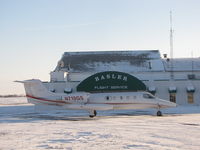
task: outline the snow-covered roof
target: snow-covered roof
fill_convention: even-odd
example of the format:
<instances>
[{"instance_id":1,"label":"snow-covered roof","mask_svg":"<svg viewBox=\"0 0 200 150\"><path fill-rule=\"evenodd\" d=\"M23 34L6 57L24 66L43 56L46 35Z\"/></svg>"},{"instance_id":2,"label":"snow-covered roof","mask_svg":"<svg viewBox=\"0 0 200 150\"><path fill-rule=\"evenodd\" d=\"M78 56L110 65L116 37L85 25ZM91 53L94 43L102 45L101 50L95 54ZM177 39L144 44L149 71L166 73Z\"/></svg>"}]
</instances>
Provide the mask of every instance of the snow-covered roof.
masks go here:
<instances>
[{"instance_id":1,"label":"snow-covered roof","mask_svg":"<svg viewBox=\"0 0 200 150\"><path fill-rule=\"evenodd\" d=\"M171 65L172 67L171 62L173 61L173 71L200 71L200 58L175 58L172 60L170 59L161 59L160 54L158 50L138 50L136 51L131 50L127 51L96 51L74 52L66 52L64 53L55 70L58 71L63 70L61 71L74 72L94 72L109 71L132 72L137 72L166 71L170 71L172 70Z\"/></svg>"},{"instance_id":2,"label":"snow-covered roof","mask_svg":"<svg viewBox=\"0 0 200 150\"><path fill-rule=\"evenodd\" d=\"M200 58L176 58L172 60L168 59L163 59L163 63L166 71L170 71L172 70L171 67L171 61L173 61L173 71L200 71Z\"/></svg>"},{"instance_id":3,"label":"snow-covered roof","mask_svg":"<svg viewBox=\"0 0 200 150\"><path fill-rule=\"evenodd\" d=\"M88 72L111 71L111 70L115 71L128 72L152 71L164 71L164 67L158 50L147 50L145 51L139 50L135 51L106 51L74 52L65 52L63 55L56 68L56 70L60 70L74 72Z\"/></svg>"},{"instance_id":4,"label":"snow-covered roof","mask_svg":"<svg viewBox=\"0 0 200 150\"><path fill-rule=\"evenodd\" d=\"M195 87L192 85L188 85L187 87L187 91L190 92L194 92L195 91Z\"/></svg>"},{"instance_id":5,"label":"snow-covered roof","mask_svg":"<svg viewBox=\"0 0 200 150\"><path fill-rule=\"evenodd\" d=\"M156 87L155 86L151 86L147 88L149 89L148 90L151 92L156 91Z\"/></svg>"},{"instance_id":6,"label":"snow-covered roof","mask_svg":"<svg viewBox=\"0 0 200 150\"><path fill-rule=\"evenodd\" d=\"M177 88L174 86L170 86L169 89L171 91L175 91Z\"/></svg>"}]
</instances>

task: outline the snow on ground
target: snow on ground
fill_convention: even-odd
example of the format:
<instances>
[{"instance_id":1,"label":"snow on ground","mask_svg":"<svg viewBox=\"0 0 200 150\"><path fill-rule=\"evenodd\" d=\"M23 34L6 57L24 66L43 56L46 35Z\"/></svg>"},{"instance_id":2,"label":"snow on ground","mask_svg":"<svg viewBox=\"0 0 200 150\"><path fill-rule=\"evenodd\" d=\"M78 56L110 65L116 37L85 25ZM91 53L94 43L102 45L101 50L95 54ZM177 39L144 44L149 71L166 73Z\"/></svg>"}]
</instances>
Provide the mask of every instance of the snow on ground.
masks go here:
<instances>
[{"instance_id":1,"label":"snow on ground","mask_svg":"<svg viewBox=\"0 0 200 150\"><path fill-rule=\"evenodd\" d=\"M183 106L171 109L163 110L164 116L160 117L155 116L156 110L138 110L104 111L100 112L96 118L89 118L87 112L73 110L45 112L36 112L33 105L27 104L25 98L11 98L9 99L5 98L0 100L0 150L20 150L27 149L25 150L56 149L81 149L94 150L99 149L103 150L118 149L123 149L166 150L199 150L200 146L200 106Z\"/></svg>"}]
</instances>

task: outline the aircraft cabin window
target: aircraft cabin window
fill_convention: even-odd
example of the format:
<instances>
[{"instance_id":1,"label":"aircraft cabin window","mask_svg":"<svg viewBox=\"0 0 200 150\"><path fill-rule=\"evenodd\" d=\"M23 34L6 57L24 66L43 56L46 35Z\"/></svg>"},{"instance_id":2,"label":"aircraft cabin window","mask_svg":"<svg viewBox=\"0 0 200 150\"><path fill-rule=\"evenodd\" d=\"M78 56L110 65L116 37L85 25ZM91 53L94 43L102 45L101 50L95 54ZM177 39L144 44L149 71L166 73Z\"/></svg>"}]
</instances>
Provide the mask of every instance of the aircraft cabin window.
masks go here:
<instances>
[{"instance_id":1,"label":"aircraft cabin window","mask_svg":"<svg viewBox=\"0 0 200 150\"><path fill-rule=\"evenodd\" d=\"M123 98L121 95L120 97L121 101Z\"/></svg>"},{"instance_id":2,"label":"aircraft cabin window","mask_svg":"<svg viewBox=\"0 0 200 150\"><path fill-rule=\"evenodd\" d=\"M144 98L148 98L153 99L155 97L149 94L143 94L143 96Z\"/></svg>"},{"instance_id":3,"label":"aircraft cabin window","mask_svg":"<svg viewBox=\"0 0 200 150\"><path fill-rule=\"evenodd\" d=\"M109 100L109 96L106 96L106 100Z\"/></svg>"}]
</instances>

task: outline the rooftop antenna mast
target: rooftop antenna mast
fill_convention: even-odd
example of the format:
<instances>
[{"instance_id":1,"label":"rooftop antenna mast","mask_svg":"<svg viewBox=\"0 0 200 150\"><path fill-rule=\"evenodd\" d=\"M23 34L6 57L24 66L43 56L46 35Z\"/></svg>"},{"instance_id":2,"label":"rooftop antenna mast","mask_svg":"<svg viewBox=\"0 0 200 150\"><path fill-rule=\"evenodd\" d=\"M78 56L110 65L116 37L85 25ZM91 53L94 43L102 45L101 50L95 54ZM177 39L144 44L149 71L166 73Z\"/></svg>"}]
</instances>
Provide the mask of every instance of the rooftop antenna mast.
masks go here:
<instances>
[{"instance_id":1,"label":"rooftop antenna mast","mask_svg":"<svg viewBox=\"0 0 200 150\"><path fill-rule=\"evenodd\" d=\"M191 52L192 60L192 76L194 73L194 68L193 55L193 51Z\"/></svg>"},{"instance_id":2,"label":"rooftop antenna mast","mask_svg":"<svg viewBox=\"0 0 200 150\"><path fill-rule=\"evenodd\" d=\"M172 11L170 11L170 61L171 59L170 64L170 68L171 70L170 75L172 81L174 78L173 67L174 69L173 58L173 35L172 20Z\"/></svg>"}]
</instances>

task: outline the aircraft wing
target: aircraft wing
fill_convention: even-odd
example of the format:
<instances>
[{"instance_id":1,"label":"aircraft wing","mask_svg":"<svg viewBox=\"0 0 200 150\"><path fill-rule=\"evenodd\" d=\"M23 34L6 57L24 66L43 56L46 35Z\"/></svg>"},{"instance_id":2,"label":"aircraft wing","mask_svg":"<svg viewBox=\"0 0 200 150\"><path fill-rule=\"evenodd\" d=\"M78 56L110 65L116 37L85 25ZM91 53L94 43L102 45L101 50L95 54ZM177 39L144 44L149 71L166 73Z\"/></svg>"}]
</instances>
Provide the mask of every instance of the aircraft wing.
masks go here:
<instances>
[{"instance_id":1,"label":"aircraft wing","mask_svg":"<svg viewBox=\"0 0 200 150\"><path fill-rule=\"evenodd\" d=\"M81 110L79 109L84 110L109 110L113 109L113 106L112 105L104 104L70 104L62 106L67 109L78 109Z\"/></svg>"}]
</instances>

